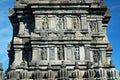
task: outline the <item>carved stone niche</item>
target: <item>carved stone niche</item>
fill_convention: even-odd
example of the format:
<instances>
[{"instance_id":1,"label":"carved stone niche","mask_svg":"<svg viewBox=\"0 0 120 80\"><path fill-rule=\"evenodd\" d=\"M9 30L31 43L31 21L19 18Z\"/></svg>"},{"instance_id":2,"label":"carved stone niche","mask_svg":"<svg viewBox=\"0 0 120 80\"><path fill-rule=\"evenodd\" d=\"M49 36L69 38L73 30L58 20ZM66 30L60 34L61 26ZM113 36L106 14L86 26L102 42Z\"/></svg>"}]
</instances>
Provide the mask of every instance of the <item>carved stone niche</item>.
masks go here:
<instances>
[{"instance_id":1,"label":"carved stone niche","mask_svg":"<svg viewBox=\"0 0 120 80\"><path fill-rule=\"evenodd\" d=\"M36 23L35 21L36 25L35 23L37 29L40 30L38 29L44 30L48 30L48 15L40 15L40 17L37 17L36 15Z\"/></svg>"},{"instance_id":2,"label":"carved stone niche","mask_svg":"<svg viewBox=\"0 0 120 80\"><path fill-rule=\"evenodd\" d=\"M57 30L60 30L65 29L64 20L64 16L62 15L58 15L57 18L57 22L56 27L57 25Z\"/></svg>"},{"instance_id":3,"label":"carved stone niche","mask_svg":"<svg viewBox=\"0 0 120 80\"><path fill-rule=\"evenodd\" d=\"M78 30L79 28L80 30L80 21L79 17L75 17L71 18L73 19L73 28Z\"/></svg>"},{"instance_id":4,"label":"carved stone niche","mask_svg":"<svg viewBox=\"0 0 120 80\"><path fill-rule=\"evenodd\" d=\"M98 32L98 25L96 21L91 21L90 20L89 25L91 32Z\"/></svg>"}]
</instances>

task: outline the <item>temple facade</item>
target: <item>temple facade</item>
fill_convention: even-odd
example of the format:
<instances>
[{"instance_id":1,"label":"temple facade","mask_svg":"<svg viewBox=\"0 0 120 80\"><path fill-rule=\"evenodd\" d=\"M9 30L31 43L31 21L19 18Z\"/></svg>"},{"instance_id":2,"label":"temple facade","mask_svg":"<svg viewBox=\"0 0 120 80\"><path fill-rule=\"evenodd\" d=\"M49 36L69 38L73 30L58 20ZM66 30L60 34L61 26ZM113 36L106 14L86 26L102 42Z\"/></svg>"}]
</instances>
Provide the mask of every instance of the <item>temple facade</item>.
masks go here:
<instances>
[{"instance_id":1,"label":"temple facade","mask_svg":"<svg viewBox=\"0 0 120 80\"><path fill-rule=\"evenodd\" d=\"M14 6L14 8L9 11L9 18L12 24L13 28L13 37L8 47L9 65L6 74L2 74L2 67L0 66L1 79L0 80L120 80L119 77L119 71L114 68L116 67L112 64L111 57L112 51L112 47L107 37L106 30L110 17L110 13L109 9L105 6L104 0L16 0Z\"/></svg>"}]
</instances>

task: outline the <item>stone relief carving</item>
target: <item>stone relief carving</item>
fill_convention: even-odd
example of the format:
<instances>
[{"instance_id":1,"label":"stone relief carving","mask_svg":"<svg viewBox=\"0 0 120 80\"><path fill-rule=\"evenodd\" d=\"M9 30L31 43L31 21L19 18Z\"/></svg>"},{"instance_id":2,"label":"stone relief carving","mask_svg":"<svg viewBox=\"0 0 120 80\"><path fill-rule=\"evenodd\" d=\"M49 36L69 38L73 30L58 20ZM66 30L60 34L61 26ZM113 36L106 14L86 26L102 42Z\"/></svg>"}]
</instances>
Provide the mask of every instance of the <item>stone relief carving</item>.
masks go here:
<instances>
[{"instance_id":1,"label":"stone relief carving","mask_svg":"<svg viewBox=\"0 0 120 80\"><path fill-rule=\"evenodd\" d=\"M70 16L59 16L49 15L46 15L42 16L42 22L41 20L42 24L42 30L49 30L47 29L51 30L55 30L68 29L68 30L71 29L79 29L80 27L80 19L78 17Z\"/></svg>"},{"instance_id":2,"label":"stone relief carving","mask_svg":"<svg viewBox=\"0 0 120 80\"><path fill-rule=\"evenodd\" d=\"M43 18L42 27L43 31L44 30L48 29L48 16L45 15Z\"/></svg>"},{"instance_id":3,"label":"stone relief carving","mask_svg":"<svg viewBox=\"0 0 120 80\"><path fill-rule=\"evenodd\" d=\"M47 49L45 48L41 48L41 60L47 60Z\"/></svg>"},{"instance_id":4,"label":"stone relief carving","mask_svg":"<svg viewBox=\"0 0 120 80\"><path fill-rule=\"evenodd\" d=\"M92 32L97 32L98 31L98 27L97 22L93 21L92 20L89 24L90 28Z\"/></svg>"},{"instance_id":5,"label":"stone relief carving","mask_svg":"<svg viewBox=\"0 0 120 80\"><path fill-rule=\"evenodd\" d=\"M79 47L66 47L67 53L67 60L80 60L80 58Z\"/></svg>"},{"instance_id":6,"label":"stone relief carving","mask_svg":"<svg viewBox=\"0 0 120 80\"><path fill-rule=\"evenodd\" d=\"M76 60L80 60L80 58L79 47L75 47L74 50L74 59Z\"/></svg>"},{"instance_id":7,"label":"stone relief carving","mask_svg":"<svg viewBox=\"0 0 120 80\"><path fill-rule=\"evenodd\" d=\"M93 51L94 55L93 58L94 56L94 62L98 63L100 59L100 55L101 51L99 50L95 50Z\"/></svg>"},{"instance_id":8,"label":"stone relief carving","mask_svg":"<svg viewBox=\"0 0 120 80\"><path fill-rule=\"evenodd\" d=\"M64 53L64 48L63 47L59 47L57 48L58 56L58 60L64 60L64 56L65 58Z\"/></svg>"},{"instance_id":9,"label":"stone relief carving","mask_svg":"<svg viewBox=\"0 0 120 80\"><path fill-rule=\"evenodd\" d=\"M80 19L76 17L73 17L73 25L74 29L79 29L80 25Z\"/></svg>"},{"instance_id":10,"label":"stone relief carving","mask_svg":"<svg viewBox=\"0 0 120 80\"><path fill-rule=\"evenodd\" d=\"M65 29L64 24L64 16L58 16L57 21L57 28L58 30L63 29Z\"/></svg>"}]
</instances>

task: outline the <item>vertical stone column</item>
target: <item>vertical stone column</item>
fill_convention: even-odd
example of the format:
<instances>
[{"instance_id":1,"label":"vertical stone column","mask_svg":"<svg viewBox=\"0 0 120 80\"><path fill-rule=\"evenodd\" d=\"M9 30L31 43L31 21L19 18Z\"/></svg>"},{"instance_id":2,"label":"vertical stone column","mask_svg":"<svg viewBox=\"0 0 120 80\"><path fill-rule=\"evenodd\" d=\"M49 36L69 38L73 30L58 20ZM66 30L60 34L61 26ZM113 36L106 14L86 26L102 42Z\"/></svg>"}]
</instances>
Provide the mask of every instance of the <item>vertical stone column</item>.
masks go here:
<instances>
[{"instance_id":1,"label":"vertical stone column","mask_svg":"<svg viewBox=\"0 0 120 80\"><path fill-rule=\"evenodd\" d=\"M49 61L50 57L49 51L50 53L48 46L47 48L47 61Z\"/></svg>"},{"instance_id":2,"label":"vertical stone column","mask_svg":"<svg viewBox=\"0 0 120 80\"><path fill-rule=\"evenodd\" d=\"M98 53L100 57L99 56L99 60L98 65L101 66L102 66L102 51L100 50L98 50Z\"/></svg>"},{"instance_id":3,"label":"vertical stone column","mask_svg":"<svg viewBox=\"0 0 120 80\"><path fill-rule=\"evenodd\" d=\"M20 65L23 60L22 61L22 56L23 52L22 54L23 51L20 49L15 49L15 51L14 60L15 58L14 63L15 66Z\"/></svg>"},{"instance_id":4,"label":"vertical stone column","mask_svg":"<svg viewBox=\"0 0 120 80\"><path fill-rule=\"evenodd\" d=\"M19 35L24 34L25 26L24 22L20 21L19 24L19 32L18 33Z\"/></svg>"},{"instance_id":5,"label":"vertical stone column","mask_svg":"<svg viewBox=\"0 0 120 80\"><path fill-rule=\"evenodd\" d=\"M106 52L107 51L103 50L101 52L101 60L102 64L106 64Z\"/></svg>"},{"instance_id":6,"label":"vertical stone column","mask_svg":"<svg viewBox=\"0 0 120 80\"><path fill-rule=\"evenodd\" d=\"M83 61L85 60L85 49L82 45L80 48L80 60Z\"/></svg>"},{"instance_id":7,"label":"vertical stone column","mask_svg":"<svg viewBox=\"0 0 120 80\"><path fill-rule=\"evenodd\" d=\"M87 18L86 15L81 15L81 26L83 31L86 30L84 31L88 30L87 22Z\"/></svg>"},{"instance_id":8,"label":"vertical stone column","mask_svg":"<svg viewBox=\"0 0 120 80\"><path fill-rule=\"evenodd\" d=\"M57 47L55 47L55 60L59 60L57 58Z\"/></svg>"},{"instance_id":9,"label":"vertical stone column","mask_svg":"<svg viewBox=\"0 0 120 80\"><path fill-rule=\"evenodd\" d=\"M85 46L85 60L90 61L91 61L91 58L89 46Z\"/></svg>"},{"instance_id":10,"label":"vertical stone column","mask_svg":"<svg viewBox=\"0 0 120 80\"><path fill-rule=\"evenodd\" d=\"M90 61L93 62L94 62L93 55L94 55L91 49L90 51Z\"/></svg>"},{"instance_id":11,"label":"vertical stone column","mask_svg":"<svg viewBox=\"0 0 120 80\"><path fill-rule=\"evenodd\" d=\"M67 51L66 46L64 46L64 50L65 56L65 60L67 60Z\"/></svg>"},{"instance_id":12,"label":"vertical stone column","mask_svg":"<svg viewBox=\"0 0 120 80\"><path fill-rule=\"evenodd\" d=\"M68 16L67 18L66 16L66 28L69 30L73 28L73 24L72 17Z\"/></svg>"},{"instance_id":13,"label":"vertical stone column","mask_svg":"<svg viewBox=\"0 0 120 80\"><path fill-rule=\"evenodd\" d=\"M42 27L42 16L39 16L35 15L35 30L40 30Z\"/></svg>"},{"instance_id":14,"label":"vertical stone column","mask_svg":"<svg viewBox=\"0 0 120 80\"><path fill-rule=\"evenodd\" d=\"M97 21L98 25L98 32L102 32L102 19L98 19Z\"/></svg>"},{"instance_id":15,"label":"vertical stone column","mask_svg":"<svg viewBox=\"0 0 120 80\"><path fill-rule=\"evenodd\" d=\"M38 52L39 58L41 61L42 59L41 52L42 50L40 46L39 50L39 54Z\"/></svg>"},{"instance_id":16,"label":"vertical stone column","mask_svg":"<svg viewBox=\"0 0 120 80\"><path fill-rule=\"evenodd\" d=\"M67 45L66 50L66 55L65 53L66 57L66 60L73 60L74 57L73 52L73 46L69 45Z\"/></svg>"}]
</instances>

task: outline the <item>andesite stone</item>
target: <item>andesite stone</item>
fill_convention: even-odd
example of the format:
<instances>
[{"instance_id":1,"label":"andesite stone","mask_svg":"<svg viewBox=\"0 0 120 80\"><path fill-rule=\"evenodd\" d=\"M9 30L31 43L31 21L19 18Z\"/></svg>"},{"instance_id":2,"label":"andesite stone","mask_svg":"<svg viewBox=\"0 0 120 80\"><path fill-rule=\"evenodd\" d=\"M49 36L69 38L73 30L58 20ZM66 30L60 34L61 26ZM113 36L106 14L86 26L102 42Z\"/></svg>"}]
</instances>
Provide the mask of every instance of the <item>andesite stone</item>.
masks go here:
<instances>
[{"instance_id":1,"label":"andesite stone","mask_svg":"<svg viewBox=\"0 0 120 80\"><path fill-rule=\"evenodd\" d=\"M9 18L13 27L13 37L8 47L9 62L9 66L6 72L6 74L3 74L2 69L2 65L0 62L0 80L119 80L119 71L115 69L115 67L112 63L111 61L112 47L108 40L106 32L106 30L110 17L110 11L105 4L104 0L15 0L15 4L14 8L9 11Z\"/></svg>"}]
</instances>

